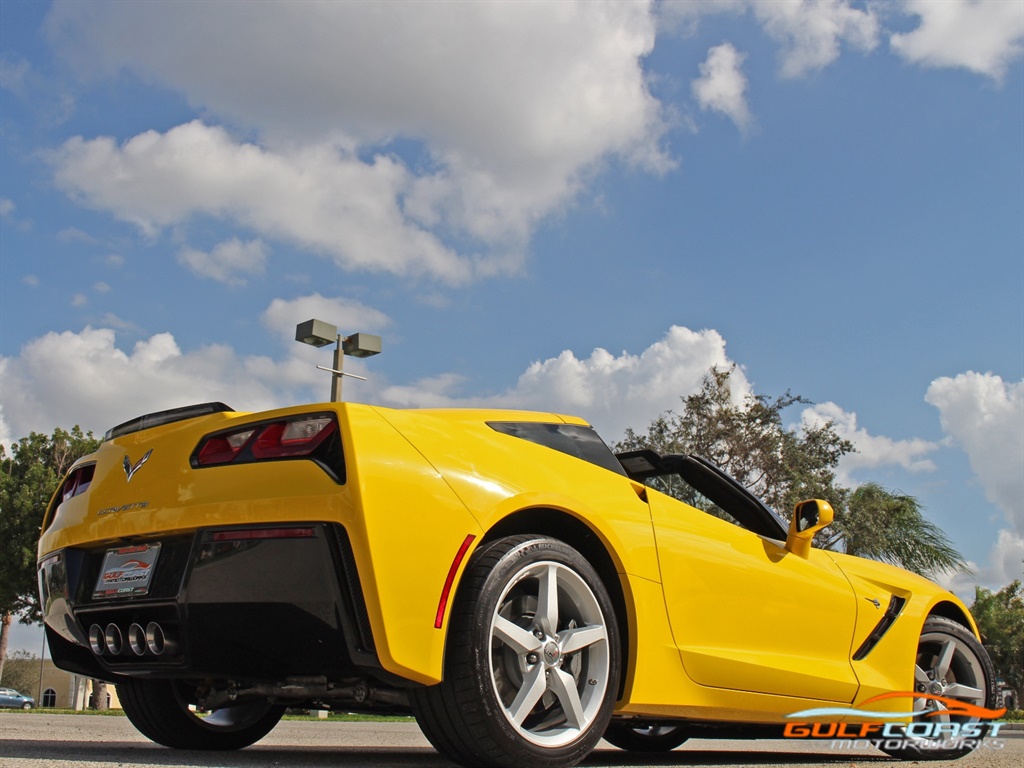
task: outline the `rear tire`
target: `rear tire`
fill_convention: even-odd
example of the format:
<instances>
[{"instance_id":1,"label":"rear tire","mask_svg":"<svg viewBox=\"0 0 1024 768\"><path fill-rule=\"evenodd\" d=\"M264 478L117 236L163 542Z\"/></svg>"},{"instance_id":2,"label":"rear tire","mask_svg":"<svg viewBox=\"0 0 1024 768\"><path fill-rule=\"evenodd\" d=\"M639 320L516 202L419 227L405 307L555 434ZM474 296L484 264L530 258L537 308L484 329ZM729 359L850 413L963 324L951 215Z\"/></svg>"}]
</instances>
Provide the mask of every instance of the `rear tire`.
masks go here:
<instances>
[{"instance_id":1,"label":"rear tire","mask_svg":"<svg viewBox=\"0 0 1024 768\"><path fill-rule=\"evenodd\" d=\"M148 680L132 678L117 684L117 692L123 709L128 718L141 733L156 743L176 749L215 750L233 750L247 747L267 735L276 725L284 714L285 708L265 701L250 701L214 711L202 718L189 708L195 699L189 687L176 680Z\"/></svg>"},{"instance_id":2,"label":"rear tire","mask_svg":"<svg viewBox=\"0 0 1024 768\"><path fill-rule=\"evenodd\" d=\"M527 535L502 538L479 548L468 565L451 613L443 680L440 684L412 691L412 707L423 732L439 752L466 766L515 768L526 765L552 768L575 765L597 745L610 719L618 687L620 664L620 644L616 617L608 592L594 568L575 550L559 540Z\"/></svg>"},{"instance_id":3,"label":"rear tire","mask_svg":"<svg viewBox=\"0 0 1024 768\"><path fill-rule=\"evenodd\" d=\"M997 706L996 677L993 665L983 646L971 632L960 624L947 618L932 616L925 621L919 642L914 671L915 690L919 693L935 694L953 699L966 704L992 709ZM906 736L904 747L893 749L882 748L883 752L899 759L912 760L948 760L960 758L975 750L975 746L943 748L943 740ZM947 708L936 700L917 698L914 702L915 717L913 722L950 722L965 725L981 722L977 717L940 713ZM980 738L967 740L978 742Z\"/></svg>"}]
</instances>

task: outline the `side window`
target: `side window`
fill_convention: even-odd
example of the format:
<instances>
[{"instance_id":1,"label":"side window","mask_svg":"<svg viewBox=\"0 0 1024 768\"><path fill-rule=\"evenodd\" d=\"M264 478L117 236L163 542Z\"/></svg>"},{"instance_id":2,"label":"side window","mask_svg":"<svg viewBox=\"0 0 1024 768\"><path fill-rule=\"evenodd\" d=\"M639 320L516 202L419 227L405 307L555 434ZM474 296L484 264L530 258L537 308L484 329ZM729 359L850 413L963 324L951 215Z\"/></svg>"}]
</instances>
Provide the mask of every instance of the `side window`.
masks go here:
<instances>
[{"instance_id":1,"label":"side window","mask_svg":"<svg viewBox=\"0 0 1024 768\"><path fill-rule=\"evenodd\" d=\"M487 422L488 426L500 433L517 437L583 460L621 475L626 474L619 461L602 439L591 427L560 423L520 422Z\"/></svg>"}]
</instances>

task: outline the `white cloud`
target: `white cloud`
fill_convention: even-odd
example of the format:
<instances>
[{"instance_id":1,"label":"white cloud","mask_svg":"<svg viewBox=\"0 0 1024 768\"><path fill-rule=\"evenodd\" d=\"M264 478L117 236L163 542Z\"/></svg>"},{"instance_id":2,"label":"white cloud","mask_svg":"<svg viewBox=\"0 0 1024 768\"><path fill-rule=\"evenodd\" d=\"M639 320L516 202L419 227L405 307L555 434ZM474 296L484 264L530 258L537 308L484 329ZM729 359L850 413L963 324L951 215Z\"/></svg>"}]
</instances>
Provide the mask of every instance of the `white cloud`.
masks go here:
<instances>
[{"instance_id":1,"label":"white cloud","mask_svg":"<svg viewBox=\"0 0 1024 768\"><path fill-rule=\"evenodd\" d=\"M73 307L80 308L84 307L88 305L88 298L85 294L81 293L77 293L72 296L71 304Z\"/></svg>"},{"instance_id":2,"label":"white cloud","mask_svg":"<svg viewBox=\"0 0 1024 768\"><path fill-rule=\"evenodd\" d=\"M316 293L290 300L274 299L262 316L263 325L287 342L294 342L296 325L312 318L323 320L338 327L339 332L345 334L364 331L378 331L390 325L390 318L384 313L354 300L342 298L329 298Z\"/></svg>"},{"instance_id":3,"label":"white cloud","mask_svg":"<svg viewBox=\"0 0 1024 768\"><path fill-rule=\"evenodd\" d=\"M12 214L15 208L14 202L8 198L0 198L0 218L7 218Z\"/></svg>"},{"instance_id":4,"label":"white cloud","mask_svg":"<svg viewBox=\"0 0 1024 768\"><path fill-rule=\"evenodd\" d=\"M801 415L801 423L804 428L819 427L831 421L837 433L854 444L857 452L842 457L837 468L837 475L842 483L851 486L860 484L852 477L858 470L885 466L899 466L911 472L936 470L935 464L925 456L938 448L939 444L918 438L899 440L879 435L871 435L865 428L858 426L856 414L843 409L835 403L826 402L804 409Z\"/></svg>"},{"instance_id":5,"label":"white cloud","mask_svg":"<svg viewBox=\"0 0 1024 768\"><path fill-rule=\"evenodd\" d=\"M700 66L701 77L693 81L692 88L695 97L703 110L717 111L728 117L744 132L750 124L750 115L745 96L747 81L741 70L745 55L740 53L728 42L709 49L706 60Z\"/></svg>"},{"instance_id":6,"label":"white cloud","mask_svg":"<svg viewBox=\"0 0 1024 768\"><path fill-rule=\"evenodd\" d=\"M391 386L383 389L381 395L385 401L398 406L486 406L524 408L573 414L589 420L608 442L619 440L628 427L642 432L651 421L665 411L680 407L680 398L698 390L708 369L713 366L724 368L734 364L725 353L725 340L714 330L695 331L674 325L662 339L638 354L623 353L616 356L599 347L586 358L579 358L569 349L550 359L532 363L519 378L515 386L499 394L486 397L469 397L456 394L462 379L451 374L419 381L407 386ZM733 378L733 395L739 399L751 391L742 369L737 368Z\"/></svg>"},{"instance_id":7,"label":"white cloud","mask_svg":"<svg viewBox=\"0 0 1024 768\"><path fill-rule=\"evenodd\" d=\"M1024 4L1016 0L942 0L906 0L903 5L906 12L920 18L920 25L911 32L890 35L890 44L893 50L908 61L927 67L961 67L1001 82L1011 63L1022 55L1024 40Z\"/></svg>"},{"instance_id":8,"label":"white cloud","mask_svg":"<svg viewBox=\"0 0 1024 768\"><path fill-rule=\"evenodd\" d=\"M93 290L98 293L107 293L111 291L111 287L108 283L101 281L97 281L93 286Z\"/></svg>"},{"instance_id":9,"label":"white cloud","mask_svg":"<svg viewBox=\"0 0 1024 768\"><path fill-rule=\"evenodd\" d=\"M84 76L105 77L126 70L181 91L206 116L225 119L259 137L251 144L234 143L216 129L199 124L138 136L120 149L108 139L70 141L56 157L60 185L86 203L153 230L199 211L250 226L264 237L281 237L332 256L344 269L380 269L402 274L430 273L452 283L519 267L523 244L539 221L573 200L585 175L613 156L659 172L673 165L659 146L665 126L662 107L647 89L641 61L654 47L655 33L649 2L472 3L265 3L117 4L80 2L56 2L46 23L52 43ZM380 152L396 137L421 143L427 160L413 167ZM459 256L440 241L459 242Z\"/></svg>"},{"instance_id":10,"label":"white cloud","mask_svg":"<svg viewBox=\"0 0 1024 768\"><path fill-rule=\"evenodd\" d=\"M957 442L967 454L971 468L984 490L986 498L1001 509L1019 536L1024 536L1024 417L1024 382L1005 382L1000 376L990 373L966 372L952 378L942 377L932 382L925 396L926 402L938 408L943 431Z\"/></svg>"},{"instance_id":11,"label":"white cloud","mask_svg":"<svg viewBox=\"0 0 1024 768\"><path fill-rule=\"evenodd\" d=\"M737 15L750 11L768 35L782 46L780 69L784 77L800 77L830 65L839 57L843 43L868 53L876 48L879 40L880 25L873 7L857 8L846 0L705 0L701 2L666 2L661 5L661 14L668 28L681 27L685 33L691 32L702 16L725 13Z\"/></svg>"},{"instance_id":12,"label":"white cloud","mask_svg":"<svg viewBox=\"0 0 1024 768\"><path fill-rule=\"evenodd\" d=\"M263 357L240 357L228 347L214 344L183 354L172 335L164 332L138 342L129 354L116 347L114 330L88 327L81 332L49 333L28 343L16 357L3 358L3 426L8 435L25 436L31 431L50 432L56 426L67 428L75 424L99 433L118 423L147 412L212 400L222 400L237 408L262 409L288 404L283 395L294 388L320 382L313 365L299 366L295 357L277 365Z\"/></svg>"},{"instance_id":13,"label":"white cloud","mask_svg":"<svg viewBox=\"0 0 1024 768\"><path fill-rule=\"evenodd\" d=\"M107 211L153 235L161 228L201 214L224 218L269 237L284 239L332 257L342 268L392 272L398 274L432 274L454 283L468 279L472 265L439 242L437 238L406 220L397 198L409 189L410 175L398 161L379 155L369 164L342 147L324 144L278 153L231 139L225 130L194 121L161 134L150 130L119 146L110 138L87 140L77 136L49 154L57 185L84 205Z\"/></svg>"},{"instance_id":14,"label":"white cloud","mask_svg":"<svg viewBox=\"0 0 1024 768\"><path fill-rule=\"evenodd\" d=\"M935 579L944 587L954 592L970 605L974 598L976 586L982 586L995 592L1015 580L1024 580L1024 537L1009 529L1003 529L998 532L998 537L990 552L987 564L982 567L972 561L967 562L972 573L943 573Z\"/></svg>"},{"instance_id":15,"label":"white cloud","mask_svg":"<svg viewBox=\"0 0 1024 768\"><path fill-rule=\"evenodd\" d=\"M866 52L873 50L878 45L879 23L872 8L860 9L843 0L776 0L772 2L751 2L751 8L769 35L783 45L781 71L785 77L800 77L831 64L839 57L841 42Z\"/></svg>"},{"instance_id":16,"label":"white cloud","mask_svg":"<svg viewBox=\"0 0 1024 768\"><path fill-rule=\"evenodd\" d=\"M37 275L29 274L24 276L21 280L22 283L28 286L32 287L36 287L40 285L40 280Z\"/></svg>"},{"instance_id":17,"label":"white cloud","mask_svg":"<svg viewBox=\"0 0 1024 768\"><path fill-rule=\"evenodd\" d=\"M185 265L197 275L218 281L230 286L243 286L246 282L246 276L263 274L266 266L268 248L260 239L243 242L236 237L215 246L212 252L208 253L190 248L183 249L178 256L179 262Z\"/></svg>"}]
</instances>

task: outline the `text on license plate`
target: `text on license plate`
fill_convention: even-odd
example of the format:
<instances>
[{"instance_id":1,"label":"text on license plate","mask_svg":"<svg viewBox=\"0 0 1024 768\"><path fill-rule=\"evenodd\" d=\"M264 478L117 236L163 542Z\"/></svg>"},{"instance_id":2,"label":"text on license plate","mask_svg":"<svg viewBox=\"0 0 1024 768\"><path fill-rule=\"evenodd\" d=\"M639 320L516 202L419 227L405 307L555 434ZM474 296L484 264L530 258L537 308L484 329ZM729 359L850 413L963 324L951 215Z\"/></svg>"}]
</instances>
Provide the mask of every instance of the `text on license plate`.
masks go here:
<instances>
[{"instance_id":1,"label":"text on license plate","mask_svg":"<svg viewBox=\"0 0 1024 768\"><path fill-rule=\"evenodd\" d=\"M100 573L93 594L93 599L140 596L148 593L161 545L157 543L127 546L109 550L105 553Z\"/></svg>"}]
</instances>

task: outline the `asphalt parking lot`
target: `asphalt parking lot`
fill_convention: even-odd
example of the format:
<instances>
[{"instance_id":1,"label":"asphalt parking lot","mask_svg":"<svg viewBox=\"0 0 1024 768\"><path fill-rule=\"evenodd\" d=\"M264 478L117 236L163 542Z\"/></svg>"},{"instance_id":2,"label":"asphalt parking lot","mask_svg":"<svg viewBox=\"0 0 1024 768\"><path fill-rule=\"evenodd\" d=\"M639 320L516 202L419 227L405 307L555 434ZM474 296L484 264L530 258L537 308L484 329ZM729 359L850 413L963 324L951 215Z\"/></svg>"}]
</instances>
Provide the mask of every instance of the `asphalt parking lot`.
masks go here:
<instances>
[{"instance_id":1,"label":"asphalt parking lot","mask_svg":"<svg viewBox=\"0 0 1024 768\"><path fill-rule=\"evenodd\" d=\"M5 768L129 768L139 766L226 768L276 766L363 766L435 768L449 768L453 765L435 753L414 723L282 722L269 736L249 749L227 753L175 751L156 746L137 733L125 717L104 716L24 714L0 712L0 767ZM826 744L786 741L757 741L739 742L694 740L673 752L652 757L630 754L603 744L583 764L589 766L730 766L734 768L794 765L809 768L817 766L852 768L914 765L893 761L874 749L832 750ZM999 739L999 748L980 750L959 761L926 763L932 767L953 766L960 768L1017 768L1024 763L1024 731L1014 730Z\"/></svg>"}]
</instances>

